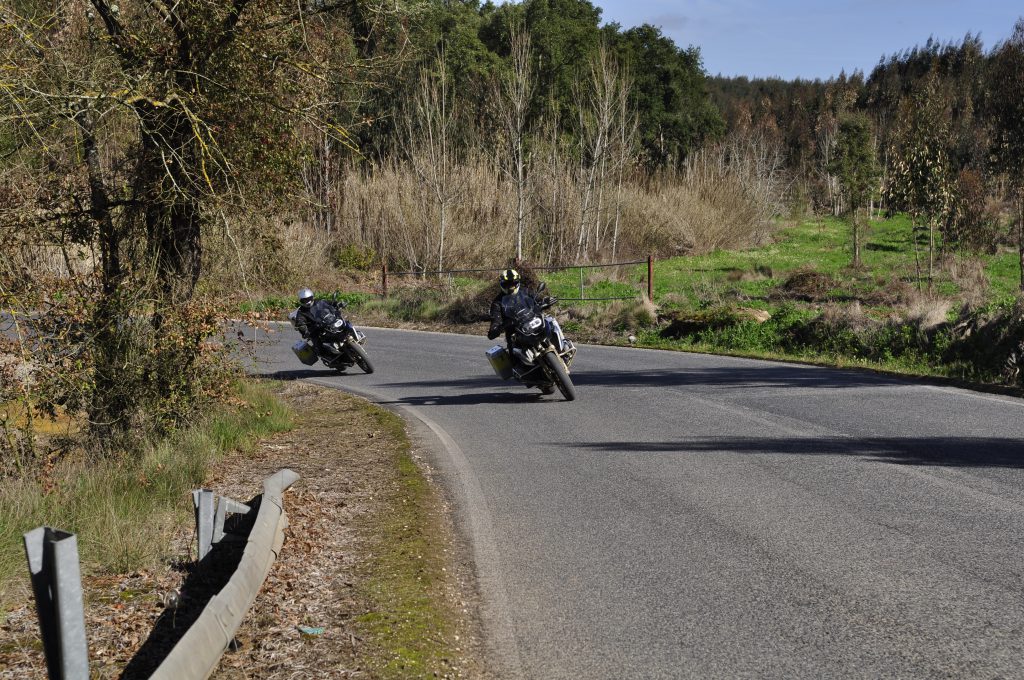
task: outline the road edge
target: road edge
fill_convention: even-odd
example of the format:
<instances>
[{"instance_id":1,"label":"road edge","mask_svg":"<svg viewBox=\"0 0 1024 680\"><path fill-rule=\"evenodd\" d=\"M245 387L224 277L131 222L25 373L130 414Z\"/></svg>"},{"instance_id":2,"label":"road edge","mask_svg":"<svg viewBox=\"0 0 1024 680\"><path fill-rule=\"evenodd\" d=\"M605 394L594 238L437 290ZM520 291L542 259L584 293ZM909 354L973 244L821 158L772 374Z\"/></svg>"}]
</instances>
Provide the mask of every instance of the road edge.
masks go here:
<instances>
[{"instance_id":1,"label":"road edge","mask_svg":"<svg viewBox=\"0 0 1024 680\"><path fill-rule=\"evenodd\" d=\"M370 392L316 378L306 378L301 381L355 395L399 415L411 430L410 434L442 463L438 466L442 473L457 512L457 526L469 545L472 556L473 571L477 580L476 586L480 593L481 620L484 628L484 645L489 655L496 661L497 675L503 678L523 678L523 664L511 617L508 592L500 566L500 552L494 537L493 522L483 491L461 448L442 427L413 407L381 402Z\"/></svg>"}]
</instances>

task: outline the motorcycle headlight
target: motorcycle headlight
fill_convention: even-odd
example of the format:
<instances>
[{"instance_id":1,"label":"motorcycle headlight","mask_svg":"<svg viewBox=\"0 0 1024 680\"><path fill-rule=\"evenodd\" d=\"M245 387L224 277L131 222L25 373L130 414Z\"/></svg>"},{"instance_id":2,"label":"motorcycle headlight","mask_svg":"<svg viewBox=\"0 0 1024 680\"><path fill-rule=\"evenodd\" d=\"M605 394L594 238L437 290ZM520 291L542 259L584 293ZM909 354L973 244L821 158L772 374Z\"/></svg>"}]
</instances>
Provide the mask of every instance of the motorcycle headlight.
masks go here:
<instances>
[{"instance_id":1,"label":"motorcycle headlight","mask_svg":"<svg viewBox=\"0 0 1024 680\"><path fill-rule=\"evenodd\" d=\"M333 328L338 329L342 328L344 325L344 321L340 319L336 319L333 324Z\"/></svg>"},{"instance_id":2,"label":"motorcycle headlight","mask_svg":"<svg viewBox=\"0 0 1024 680\"><path fill-rule=\"evenodd\" d=\"M526 326L531 330L535 330L543 325L543 320L539 317L534 317Z\"/></svg>"}]
</instances>

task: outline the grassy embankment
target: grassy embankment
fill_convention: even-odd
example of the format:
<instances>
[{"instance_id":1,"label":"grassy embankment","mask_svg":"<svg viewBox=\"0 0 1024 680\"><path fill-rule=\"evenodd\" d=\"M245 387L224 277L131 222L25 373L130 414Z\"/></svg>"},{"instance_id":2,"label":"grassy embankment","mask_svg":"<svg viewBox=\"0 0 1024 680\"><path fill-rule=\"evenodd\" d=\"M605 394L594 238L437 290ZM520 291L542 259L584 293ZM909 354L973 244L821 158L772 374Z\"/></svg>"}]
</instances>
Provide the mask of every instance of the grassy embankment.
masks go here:
<instances>
[{"instance_id":1,"label":"grassy embankment","mask_svg":"<svg viewBox=\"0 0 1024 680\"><path fill-rule=\"evenodd\" d=\"M927 245L919 242L916 258L908 217L874 220L862 246L862 267L851 268L849 224L837 219L806 220L783 227L769 246L657 261L655 271L654 306L638 302L564 303L559 314L566 332L580 340L626 345L628 335L636 335L638 346L796 360L951 378L978 383L999 383L1006 359L1021 339L1021 316L1014 311L1019 277L1015 252L973 257L953 254L937 258L930 292L927 282ZM395 282L388 301L367 293L345 293L357 324L416 322L454 327L482 319L494 287L490 280L455 277L451 279ZM646 265L585 272L587 297L634 295L645 289ZM542 273L553 295L565 298L579 296L579 270ZM292 300L283 296L262 301L250 309L288 309ZM367 277L366 291L374 288L372 276Z\"/></svg>"},{"instance_id":2,"label":"grassy embankment","mask_svg":"<svg viewBox=\"0 0 1024 680\"><path fill-rule=\"evenodd\" d=\"M862 252L862 267L851 268L849 225L836 219L805 222L783 229L772 245L747 251L729 251L659 263L655 279L655 301L659 304L662 323L637 329L640 345L799 360L845 366L863 366L903 373L945 377L981 383L998 382L1006 358L1022 338L1020 315L1014 311L1019 277L1015 252L977 257L951 255L936 264L931 291L927 290L927 250L919 245L920 270L914 252L909 221L905 216L874 222Z\"/></svg>"},{"instance_id":3,"label":"grassy embankment","mask_svg":"<svg viewBox=\"0 0 1024 680\"><path fill-rule=\"evenodd\" d=\"M147 566L168 555L172 530L189 521L188 491L202 485L208 465L228 451L247 449L260 437L292 427L291 412L263 385L239 382L232 405L222 406L201 422L143 449L137 457L92 461L70 458L34 478L0 480L0 594L0 614L27 590L27 575L21 534L42 524L77 533L83 573L124 573Z\"/></svg>"}]
</instances>

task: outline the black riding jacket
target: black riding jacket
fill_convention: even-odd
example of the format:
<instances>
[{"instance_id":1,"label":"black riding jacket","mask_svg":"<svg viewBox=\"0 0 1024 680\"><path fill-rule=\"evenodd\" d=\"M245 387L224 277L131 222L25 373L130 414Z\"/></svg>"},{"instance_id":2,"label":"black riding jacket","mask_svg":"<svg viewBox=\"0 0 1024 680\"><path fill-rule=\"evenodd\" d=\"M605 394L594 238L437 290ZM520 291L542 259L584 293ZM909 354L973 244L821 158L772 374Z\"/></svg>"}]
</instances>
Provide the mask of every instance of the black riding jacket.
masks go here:
<instances>
[{"instance_id":1,"label":"black riding jacket","mask_svg":"<svg viewBox=\"0 0 1024 680\"><path fill-rule=\"evenodd\" d=\"M319 331L316 317L322 315L323 311L329 311L341 318L341 309L346 306L344 302L340 301L336 304L326 300L317 300L309 308L300 306L296 311L294 326L304 338L314 337Z\"/></svg>"},{"instance_id":2,"label":"black riding jacket","mask_svg":"<svg viewBox=\"0 0 1024 680\"><path fill-rule=\"evenodd\" d=\"M504 331L506 335L506 343L508 344L510 340L509 336L511 330L508 326L508 319L505 318L502 302L507 294L501 290L491 302L489 313L491 324L487 334L488 339L495 339ZM522 287L517 294L537 298L529 289ZM554 300L548 296L537 299L543 305L548 305Z\"/></svg>"}]
</instances>

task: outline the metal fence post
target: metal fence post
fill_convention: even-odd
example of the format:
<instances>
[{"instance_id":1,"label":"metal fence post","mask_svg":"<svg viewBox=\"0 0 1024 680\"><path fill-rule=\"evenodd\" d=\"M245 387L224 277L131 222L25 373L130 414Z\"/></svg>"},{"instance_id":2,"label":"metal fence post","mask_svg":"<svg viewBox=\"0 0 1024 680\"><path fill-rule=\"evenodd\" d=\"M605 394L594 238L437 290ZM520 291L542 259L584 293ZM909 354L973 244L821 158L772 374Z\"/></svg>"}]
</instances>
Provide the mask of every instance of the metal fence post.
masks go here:
<instances>
[{"instance_id":1,"label":"metal fence post","mask_svg":"<svg viewBox=\"0 0 1024 680\"><path fill-rule=\"evenodd\" d=\"M580 299L584 299L584 268L580 266L580 281L579 285L580 291L579 295Z\"/></svg>"},{"instance_id":2,"label":"metal fence post","mask_svg":"<svg viewBox=\"0 0 1024 680\"><path fill-rule=\"evenodd\" d=\"M83 601L76 535L48 527L40 527L24 534L24 542L37 609L49 677L52 680L89 680L88 650L85 630Z\"/></svg>"},{"instance_id":3,"label":"metal fence post","mask_svg":"<svg viewBox=\"0 0 1024 680\"><path fill-rule=\"evenodd\" d=\"M197 561L201 561L209 552L212 545L215 519L214 512L214 492L205 488L192 491L196 520L197 550Z\"/></svg>"}]
</instances>

